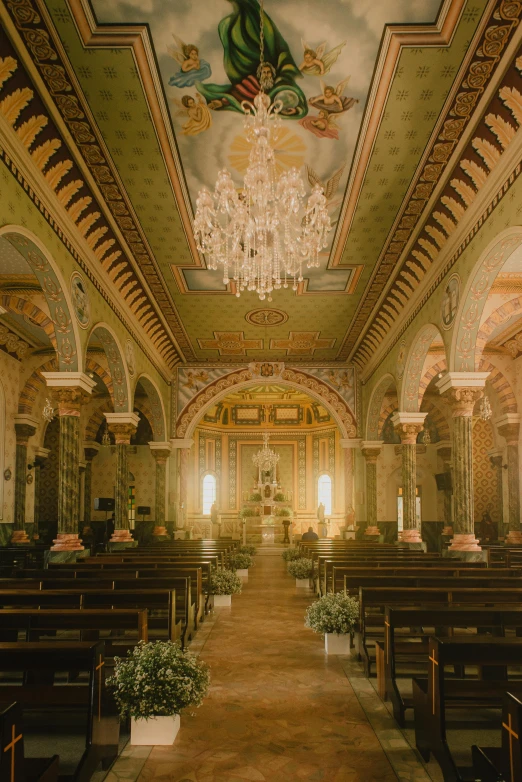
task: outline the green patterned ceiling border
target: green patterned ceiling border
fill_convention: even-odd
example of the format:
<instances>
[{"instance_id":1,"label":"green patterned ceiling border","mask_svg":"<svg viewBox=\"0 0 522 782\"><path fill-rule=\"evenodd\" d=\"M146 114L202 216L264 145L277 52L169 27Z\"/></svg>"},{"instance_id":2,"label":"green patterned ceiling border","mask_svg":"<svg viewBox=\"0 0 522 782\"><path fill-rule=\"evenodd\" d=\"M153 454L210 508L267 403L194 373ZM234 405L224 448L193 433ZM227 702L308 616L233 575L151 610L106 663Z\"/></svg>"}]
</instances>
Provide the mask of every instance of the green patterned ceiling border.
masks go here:
<instances>
[{"instance_id":1,"label":"green patterned ceiling border","mask_svg":"<svg viewBox=\"0 0 522 782\"><path fill-rule=\"evenodd\" d=\"M405 263L397 276L391 280L388 295L382 302L380 310L367 325L366 333L354 354L353 359L358 366L363 367L373 356L395 320L402 316L402 311L427 272L455 231L489 176L509 148L509 143L522 125L522 112L519 107L522 91L522 46L513 56L511 64L483 113L481 119L451 170L446 182L431 209ZM515 170L460 245L450 262L436 278L440 281L517 177L520 169L518 164ZM407 264L409 273L405 277L404 269ZM401 334L406 326L402 323Z\"/></svg>"},{"instance_id":2,"label":"green patterned ceiling border","mask_svg":"<svg viewBox=\"0 0 522 782\"><path fill-rule=\"evenodd\" d=\"M97 183L103 199L130 249L135 266L127 259L129 268L139 268L154 295L155 301L165 318L180 349L188 357L194 357L190 342L156 267L155 260L147 249L141 227L133 217L134 211L125 191L120 185L118 173L110 156L104 153L105 144L93 119L85 97L77 86L77 81L70 63L65 54L58 32L49 17L43 0L8 0L5 5L17 30L24 40L28 53L48 88L50 96L76 144L76 149ZM134 289L128 289L129 280L123 268L117 272L119 278L124 277L124 298L131 296ZM122 246L119 251L125 255ZM111 265L116 266L116 259Z\"/></svg>"},{"instance_id":3,"label":"green patterned ceiling border","mask_svg":"<svg viewBox=\"0 0 522 782\"><path fill-rule=\"evenodd\" d=\"M370 282L338 355L340 359L348 359L362 333L368 325L372 311L390 279L410 236L418 225L426 205L436 185L444 174L452 153L461 138L479 100L496 73L502 58L502 54L512 39L522 13L522 3L515 0L497 0L477 32L477 43L467 62L458 90L454 90L447 109L438 121L438 129L427 152L410 188L411 195L403 204L396 221L397 227L381 252L381 256ZM415 258L405 261L416 264L422 270L422 264ZM402 264L399 274L404 272L406 264Z\"/></svg>"}]
</instances>

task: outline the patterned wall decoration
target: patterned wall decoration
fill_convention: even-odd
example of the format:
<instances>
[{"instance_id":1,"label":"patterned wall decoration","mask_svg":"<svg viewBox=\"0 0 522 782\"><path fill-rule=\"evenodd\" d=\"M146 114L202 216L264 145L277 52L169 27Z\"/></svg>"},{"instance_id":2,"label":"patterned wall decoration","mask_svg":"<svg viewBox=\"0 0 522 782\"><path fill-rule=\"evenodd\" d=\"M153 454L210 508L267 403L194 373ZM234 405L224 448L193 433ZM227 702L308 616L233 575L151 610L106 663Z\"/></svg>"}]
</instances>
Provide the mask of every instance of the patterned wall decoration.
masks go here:
<instances>
[{"instance_id":1,"label":"patterned wall decoration","mask_svg":"<svg viewBox=\"0 0 522 782\"><path fill-rule=\"evenodd\" d=\"M98 326L94 329L93 334L102 344L107 360L113 384L114 408L115 412L127 412L130 410L129 393L127 380L127 376L125 371L124 360L117 343L111 332L106 328L102 326Z\"/></svg>"},{"instance_id":2,"label":"patterned wall decoration","mask_svg":"<svg viewBox=\"0 0 522 782\"><path fill-rule=\"evenodd\" d=\"M237 506L237 441L231 437L229 440L229 452L228 456L229 466L229 509L235 509Z\"/></svg>"},{"instance_id":3,"label":"patterned wall decoration","mask_svg":"<svg viewBox=\"0 0 522 782\"><path fill-rule=\"evenodd\" d=\"M155 385L148 377L141 375L138 380L138 382L146 393L148 398L150 413L150 421L152 428L155 442L164 442L166 438L166 423L164 411L160 395Z\"/></svg>"},{"instance_id":4,"label":"patterned wall decoration","mask_svg":"<svg viewBox=\"0 0 522 782\"><path fill-rule=\"evenodd\" d=\"M305 437L300 437L298 440L298 509L306 509L306 441Z\"/></svg>"},{"instance_id":5,"label":"patterned wall decoration","mask_svg":"<svg viewBox=\"0 0 522 782\"><path fill-rule=\"evenodd\" d=\"M139 445L130 448L128 457L129 471L132 476L131 480L135 487L135 505L145 505L151 507L151 515L148 520L155 520L155 497L156 463L148 445ZM114 497L114 487L116 472L116 456L114 447L101 448L92 463L92 498L99 497ZM93 520L105 520L105 513L92 511Z\"/></svg>"},{"instance_id":6,"label":"patterned wall decoration","mask_svg":"<svg viewBox=\"0 0 522 782\"><path fill-rule=\"evenodd\" d=\"M344 400L347 404L355 416L357 412L356 408L355 377L355 371L353 367L349 367L343 370L311 367L307 367L303 370L316 377L334 389Z\"/></svg>"},{"instance_id":7,"label":"patterned wall decoration","mask_svg":"<svg viewBox=\"0 0 522 782\"><path fill-rule=\"evenodd\" d=\"M270 421L275 425L297 425L301 423L303 419L303 408L299 405L281 405L273 406L270 412Z\"/></svg>"},{"instance_id":8,"label":"patterned wall decoration","mask_svg":"<svg viewBox=\"0 0 522 782\"><path fill-rule=\"evenodd\" d=\"M389 388L392 386L395 388L395 379L390 375L385 375L374 390L371 398L367 416L367 423L366 438L370 441L375 441L379 439L379 424L382 405Z\"/></svg>"},{"instance_id":9,"label":"patterned wall decoration","mask_svg":"<svg viewBox=\"0 0 522 782\"><path fill-rule=\"evenodd\" d=\"M41 472L39 505L40 509L40 519L41 523L49 522L56 523L58 518L58 489L59 467L59 439L60 427L59 418L57 415L48 425L45 432L44 443L44 447L50 450L49 456L46 460Z\"/></svg>"},{"instance_id":10,"label":"patterned wall decoration","mask_svg":"<svg viewBox=\"0 0 522 782\"><path fill-rule=\"evenodd\" d=\"M29 352L29 345L12 332L6 325L2 324L0 326L0 350L12 355L21 361ZM0 299L6 297L0 297Z\"/></svg>"},{"instance_id":11,"label":"patterned wall decoration","mask_svg":"<svg viewBox=\"0 0 522 782\"><path fill-rule=\"evenodd\" d=\"M491 314L482 324L476 338L475 361L475 367L479 366L483 351L493 331L501 324L522 314L522 295L517 298L514 298L504 304ZM514 359L519 353L518 345L522 345L522 338L520 332L518 335L514 335L513 340L509 340L505 344Z\"/></svg>"},{"instance_id":12,"label":"patterned wall decoration","mask_svg":"<svg viewBox=\"0 0 522 782\"><path fill-rule=\"evenodd\" d=\"M488 512L494 522L500 522L498 496L497 474L490 462L488 452L495 448L493 430L490 422L477 418L473 427L473 468L474 490L474 512L475 524L481 521L483 513Z\"/></svg>"},{"instance_id":13,"label":"patterned wall decoration","mask_svg":"<svg viewBox=\"0 0 522 782\"><path fill-rule=\"evenodd\" d=\"M5 233L4 237L23 257L37 278L46 299L52 321L54 325L54 335L49 334L57 353L60 371L78 371L78 350L70 313L66 298L52 265L31 240L21 234L13 233Z\"/></svg>"},{"instance_id":14,"label":"patterned wall decoration","mask_svg":"<svg viewBox=\"0 0 522 782\"><path fill-rule=\"evenodd\" d=\"M314 496L317 500L317 480L320 473L319 445L321 440L328 439L328 465L327 469L332 481L332 498L335 498L335 446L335 430L330 430L318 434L314 434L312 442L313 466Z\"/></svg>"},{"instance_id":15,"label":"patterned wall decoration","mask_svg":"<svg viewBox=\"0 0 522 782\"><path fill-rule=\"evenodd\" d=\"M264 420L264 411L262 405L233 405L231 412L232 421L238 425L260 425Z\"/></svg>"},{"instance_id":16,"label":"patterned wall decoration","mask_svg":"<svg viewBox=\"0 0 522 782\"><path fill-rule=\"evenodd\" d=\"M14 519L14 475L16 455L16 439L14 425L14 417L17 412L19 385L19 379L20 363L6 353L0 352L0 380L5 400L5 418L3 423L4 429L3 441L0 446L4 448L0 479L2 483L0 494L0 521L6 523L12 523ZM11 469L12 477L10 481L4 481L3 476L4 469Z\"/></svg>"},{"instance_id":17,"label":"patterned wall decoration","mask_svg":"<svg viewBox=\"0 0 522 782\"><path fill-rule=\"evenodd\" d=\"M199 367L189 368L179 367L177 374L177 407L179 415L190 401L199 393L211 383L229 373L230 369L226 367Z\"/></svg>"},{"instance_id":18,"label":"patterned wall decoration","mask_svg":"<svg viewBox=\"0 0 522 782\"><path fill-rule=\"evenodd\" d=\"M427 325L421 331L417 337L407 359L402 389L400 410L408 412L418 412L419 408L419 386L426 356L431 345L435 339L439 334L438 328L432 325Z\"/></svg>"}]
</instances>

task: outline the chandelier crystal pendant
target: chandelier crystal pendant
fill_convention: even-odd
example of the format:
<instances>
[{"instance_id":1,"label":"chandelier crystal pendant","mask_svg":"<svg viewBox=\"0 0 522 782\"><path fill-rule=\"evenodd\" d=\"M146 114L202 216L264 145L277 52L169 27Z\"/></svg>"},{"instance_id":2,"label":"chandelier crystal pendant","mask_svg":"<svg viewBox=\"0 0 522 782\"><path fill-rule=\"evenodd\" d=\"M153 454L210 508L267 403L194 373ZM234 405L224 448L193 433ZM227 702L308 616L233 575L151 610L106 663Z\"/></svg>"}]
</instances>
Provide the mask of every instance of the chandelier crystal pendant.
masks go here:
<instances>
[{"instance_id":1,"label":"chandelier crystal pendant","mask_svg":"<svg viewBox=\"0 0 522 782\"><path fill-rule=\"evenodd\" d=\"M303 262L310 268L319 266L319 253L326 245L331 223L322 186L315 184L305 205L305 187L298 169L294 167L278 176L276 168L275 148L282 123L279 115L283 105L281 101L271 102L262 85L253 102L243 101L245 135L252 147L242 189L237 190L229 171L224 169L219 172L213 195L206 187L198 193L194 226L197 248L207 259L209 268L213 270L223 267L223 284L228 284L231 278L235 281L237 298L245 290L257 292L261 300L272 300L271 294L274 289L287 288L290 280L294 292L302 279ZM264 13L262 0L260 6L260 63L258 77L264 65Z\"/></svg>"},{"instance_id":2,"label":"chandelier crystal pendant","mask_svg":"<svg viewBox=\"0 0 522 782\"><path fill-rule=\"evenodd\" d=\"M256 465L261 472L267 472L273 470L279 461L280 456L271 449L269 445L269 433L265 432L263 436L263 446L252 458L253 463Z\"/></svg>"}]
</instances>

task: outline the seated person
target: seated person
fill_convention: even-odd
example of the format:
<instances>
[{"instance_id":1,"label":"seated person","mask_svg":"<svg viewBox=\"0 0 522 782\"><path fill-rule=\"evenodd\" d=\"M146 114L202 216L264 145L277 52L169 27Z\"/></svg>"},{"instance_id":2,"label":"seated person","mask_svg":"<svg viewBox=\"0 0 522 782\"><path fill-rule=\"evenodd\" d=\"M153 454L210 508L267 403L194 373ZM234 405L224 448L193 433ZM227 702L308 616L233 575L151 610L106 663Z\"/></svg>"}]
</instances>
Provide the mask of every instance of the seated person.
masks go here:
<instances>
[{"instance_id":1,"label":"seated person","mask_svg":"<svg viewBox=\"0 0 522 782\"><path fill-rule=\"evenodd\" d=\"M315 533L312 526L310 526L307 532L302 534L302 540L305 541L314 541L319 539L319 537L317 533Z\"/></svg>"}]
</instances>

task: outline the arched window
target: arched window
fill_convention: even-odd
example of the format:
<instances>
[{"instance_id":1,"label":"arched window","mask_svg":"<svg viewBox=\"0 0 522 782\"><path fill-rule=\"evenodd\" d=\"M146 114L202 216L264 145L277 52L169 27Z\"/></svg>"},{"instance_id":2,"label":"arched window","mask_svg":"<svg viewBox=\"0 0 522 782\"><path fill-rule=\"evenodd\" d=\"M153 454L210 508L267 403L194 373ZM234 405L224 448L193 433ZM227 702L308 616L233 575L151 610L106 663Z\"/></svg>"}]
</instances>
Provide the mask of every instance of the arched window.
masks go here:
<instances>
[{"instance_id":1,"label":"arched window","mask_svg":"<svg viewBox=\"0 0 522 782\"><path fill-rule=\"evenodd\" d=\"M204 515L210 515L212 505L216 500L216 478L213 474L208 474L203 477L202 492L202 511Z\"/></svg>"},{"instance_id":2,"label":"arched window","mask_svg":"<svg viewBox=\"0 0 522 782\"><path fill-rule=\"evenodd\" d=\"M330 516L332 513L332 484L331 477L326 474L321 474L318 479L318 504L323 503L325 510L325 516Z\"/></svg>"}]
</instances>

